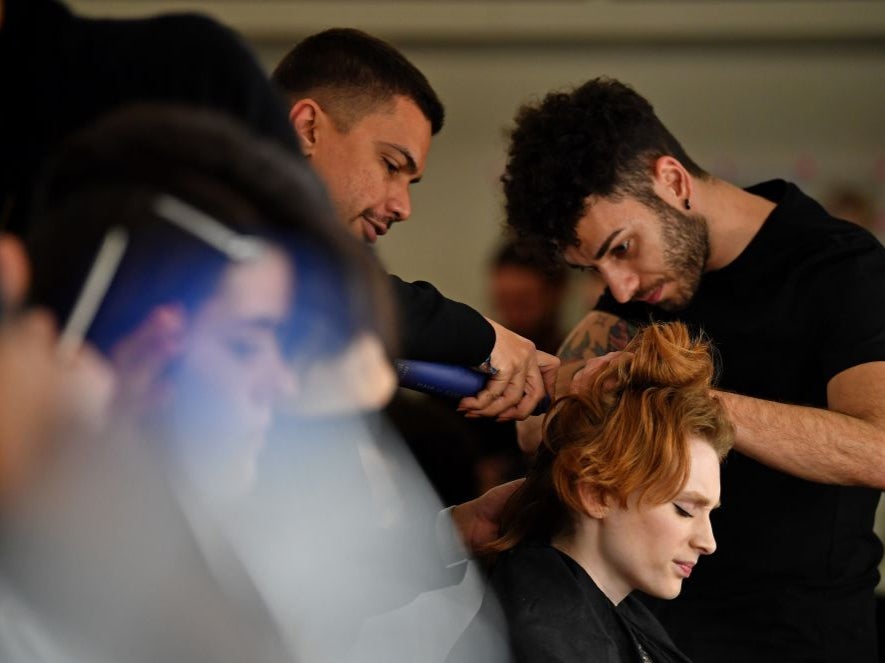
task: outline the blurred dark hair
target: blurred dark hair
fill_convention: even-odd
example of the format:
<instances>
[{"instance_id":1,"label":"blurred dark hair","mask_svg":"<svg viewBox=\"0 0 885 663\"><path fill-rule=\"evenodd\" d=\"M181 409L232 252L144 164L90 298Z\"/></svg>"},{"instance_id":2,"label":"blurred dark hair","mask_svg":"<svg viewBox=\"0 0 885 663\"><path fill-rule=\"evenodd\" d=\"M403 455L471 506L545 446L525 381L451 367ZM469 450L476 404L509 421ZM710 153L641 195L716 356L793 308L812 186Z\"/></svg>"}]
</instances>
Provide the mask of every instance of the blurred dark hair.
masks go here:
<instances>
[{"instance_id":1,"label":"blurred dark hair","mask_svg":"<svg viewBox=\"0 0 885 663\"><path fill-rule=\"evenodd\" d=\"M130 235L126 252L86 338L105 351L136 328L157 305L176 303L192 309L212 293L223 270L232 263L223 253L157 214L156 203L166 194L214 218L229 230L268 241L287 252L295 265L295 298L290 341L315 353L333 352L346 344L356 332L368 328L379 333L392 353L393 310L381 268L335 218L319 180L308 166L270 143L256 138L230 119L208 111L173 106L143 105L118 111L68 139L52 162L40 188L34 228L28 243L34 270L31 302L50 308L63 324L69 317L104 236L111 228L120 227Z\"/></svg>"},{"instance_id":2,"label":"blurred dark hair","mask_svg":"<svg viewBox=\"0 0 885 663\"><path fill-rule=\"evenodd\" d=\"M646 204L652 204L658 198L652 188L652 167L660 156L673 156L695 177L707 177L657 117L651 104L628 86L616 80L602 77L593 79L570 91L550 93L538 104L524 106L518 111L510 138L507 164L502 179L506 201L507 224L520 236L545 241L549 249L556 251L578 243L576 224L583 215L587 196L612 197L631 196Z\"/></svg>"},{"instance_id":3,"label":"blurred dark hair","mask_svg":"<svg viewBox=\"0 0 885 663\"><path fill-rule=\"evenodd\" d=\"M444 124L444 108L425 76L401 53L388 43L356 29L334 28L310 36L298 43L281 61L272 74L273 79L293 101L312 96L332 115L341 130L347 130L354 122L400 95L412 100L430 122L432 134L438 133Z\"/></svg>"},{"instance_id":4,"label":"blurred dark hair","mask_svg":"<svg viewBox=\"0 0 885 663\"><path fill-rule=\"evenodd\" d=\"M558 255L553 261L539 242L521 241L509 238L498 247L493 256L490 264L493 269L511 266L531 271L542 277L544 281L556 288L563 288L568 283L568 271L566 265Z\"/></svg>"}]
</instances>

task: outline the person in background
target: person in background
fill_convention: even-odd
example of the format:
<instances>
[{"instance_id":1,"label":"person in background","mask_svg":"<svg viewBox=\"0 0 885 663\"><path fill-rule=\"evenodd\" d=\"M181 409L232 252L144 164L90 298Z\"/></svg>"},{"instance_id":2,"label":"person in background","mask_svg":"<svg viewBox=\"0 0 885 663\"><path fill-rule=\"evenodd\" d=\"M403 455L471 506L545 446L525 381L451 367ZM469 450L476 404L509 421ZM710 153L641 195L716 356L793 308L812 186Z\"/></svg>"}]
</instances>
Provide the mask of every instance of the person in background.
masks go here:
<instances>
[{"instance_id":1,"label":"person in background","mask_svg":"<svg viewBox=\"0 0 885 663\"><path fill-rule=\"evenodd\" d=\"M509 240L497 249L489 263L488 290L491 309L504 326L534 342L538 349L555 355L565 337L565 332L562 328L563 306L568 286L568 275L564 264L552 264L535 248Z\"/></svg>"}]
</instances>

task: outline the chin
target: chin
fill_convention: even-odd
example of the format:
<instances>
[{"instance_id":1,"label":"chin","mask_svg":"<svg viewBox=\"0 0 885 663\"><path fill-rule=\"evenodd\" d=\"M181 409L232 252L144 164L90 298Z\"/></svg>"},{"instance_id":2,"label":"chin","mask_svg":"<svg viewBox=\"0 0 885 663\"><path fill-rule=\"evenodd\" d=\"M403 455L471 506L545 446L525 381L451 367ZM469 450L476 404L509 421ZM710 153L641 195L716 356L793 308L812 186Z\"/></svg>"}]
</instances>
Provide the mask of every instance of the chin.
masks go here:
<instances>
[{"instance_id":1,"label":"chin","mask_svg":"<svg viewBox=\"0 0 885 663\"><path fill-rule=\"evenodd\" d=\"M671 600L676 598L680 595L682 587L682 582L675 586L663 586L652 588L638 588L646 594L652 597L665 600Z\"/></svg>"}]
</instances>

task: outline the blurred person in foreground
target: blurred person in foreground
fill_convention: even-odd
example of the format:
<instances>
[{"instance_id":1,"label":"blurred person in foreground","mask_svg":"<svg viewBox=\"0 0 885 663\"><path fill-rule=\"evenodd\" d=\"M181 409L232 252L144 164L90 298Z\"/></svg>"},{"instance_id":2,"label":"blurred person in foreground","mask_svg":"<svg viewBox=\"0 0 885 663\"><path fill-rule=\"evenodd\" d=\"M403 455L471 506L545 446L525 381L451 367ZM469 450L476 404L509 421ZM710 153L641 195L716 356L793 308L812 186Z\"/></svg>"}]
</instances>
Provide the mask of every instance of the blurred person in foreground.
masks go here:
<instances>
[{"instance_id":1,"label":"blurred person in foreground","mask_svg":"<svg viewBox=\"0 0 885 663\"><path fill-rule=\"evenodd\" d=\"M271 152L266 157L259 145L218 118L154 109L117 116L78 136L65 147L47 179L29 248L33 264L31 304L52 310L64 329L54 351L65 359L85 342L98 349L113 372L116 389L101 430L60 430L49 462L17 509L5 519L4 576L25 607L8 617L2 647L13 660L107 660L233 660L292 661L274 621L218 525L226 504L246 491L254 479L256 456L267 434L274 404L296 386L285 348L298 332L291 327L293 301L304 307L312 280L304 278L295 300L295 254L299 249L344 278L361 253L326 220L323 196L311 171ZM326 343L344 343L356 329L345 317L330 322L313 311L302 316L341 331L325 336ZM277 179L256 183L262 169L280 168Z\"/></svg>"},{"instance_id":2,"label":"blurred person in foreground","mask_svg":"<svg viewBox=\"0 0 885 663\"><path fill-rule=\"evenodd\" d=\"M713 516L720 552L699 567L679 598L656 606L656 613L678 647L697 660L732 661L872 662L877 659L874 589L883 547L872 531L874 510L885 483L885 306L885 249L867 230L834 218L791 183L776 179L743 189L709 174L694 162L641 95L620 81L599 77L568 91L552 93L518 111L503 179L509 225L519 233L548 242L554 253L576 268L598 272L608 288L594 310L573 331L562 350L561 388L579 385L593 372L580 370L588 357L620 349L635 330L652 321L680 321L709 335L723 359L718 396L735 428L734 449L723 468L722 507Z\"/></svg>"},{"instance_id":3,"label":"blurred person in foreground","mask_svg":"<svg viewBox=\"0 0 885 663\"><path fill-rule=\"evenodd\" d=\"M33 187L45 162L69 134L98 120L101 116L124 105L137 102L178 103L223 112L249 126L251 130L300 156L297 141L288 123L282 96L273 88L251 50L236 33L211 18L192 13L168 14L147 18L119 19L84 17L70 11L61 0L0 0L0 78L4 83L4 102L0 107L0 227L24 237L30 228ZM59 99L65 99L63 112L58 108Z\"/></svg>"},{"instance_id":4,"label":"blurred person in foreground","mask_svg":"<svg viewBox=\"0 0 885 663\"><path fill-rule=\"evenodd\" d=\"M710 520L711 511L719 506L719 464L731 447L733 430L711 389L714 368L708 343L692 338L683 324L677 323L645 327L627 346L628 355L599 369L588 384L556 401L545 424L544 435L525 482L508 503L502 520L501 537L485 548L493 560L492 581L506 615L517 661L554 661L558 663L641 661L671 662L688 660L673 644L657 620L633 593L637 590L662 599L675 598L703 556L712 554L716 547Z\"/></svg>"},{"instance_id":5,"label":"blurred person in foreground","mask_svg":"<svg viewBox=\"0 0 885 663\"><path fill-rule=\"evenodd\" d=\"M44 444L53 427L56 390L61 373L54 351L57 335L52 318L44 311L22 311L21 307L29 281L29 265L22 242L12 235L0 234L0 510L5 511L28 484L34 470L38 466Z\"/></svg>"},{"instance_id":6,"label":"blurred person in foreground","mask_svg":"<svg viewBox=\"0 0 885 663\"><path fill-rule=\"evenodd\" d=\"M364 621L435 585L439 574L450 584L434 536L439 506L418 473L389 471L393 454L366 421L389 396L395 384L388 351L390 307L383 289L384 278L362 246L329 219L326 201L311 170L219 117L176 109L142 108L111 117L69 142L50 172L30 248L34 264L33 302L49 307L63 322L62 349L84 339L102 352L115 372L117 387L105 430L80 442L67 438L57 461L15 520L18 536L9 556L11 575L71 651L104 654L116 660L342 660L384 660L385 653L350 647ZM275 425L283 460L271 482L262 481L258 458ZM353 610L354 598L369 595L333 633L314 633L309 618L321 603L335 616ZM348 542L347 567L336 566L337 535ZM81 318L81 302L100 303L94 316ZM341 587L336 578L343 567L351 572L351 585ZM379 508L373 488L380 491L393 510ZM105 274L106 288L92 289L97 272ZM307 480L286 470L301 466L311 473ZM409 505L414 520L405 519L401 506ZM322 426L309 423L321 415L329 419ZM214 610L197 609L206 600Z\"/></svg>"}]
</instances>

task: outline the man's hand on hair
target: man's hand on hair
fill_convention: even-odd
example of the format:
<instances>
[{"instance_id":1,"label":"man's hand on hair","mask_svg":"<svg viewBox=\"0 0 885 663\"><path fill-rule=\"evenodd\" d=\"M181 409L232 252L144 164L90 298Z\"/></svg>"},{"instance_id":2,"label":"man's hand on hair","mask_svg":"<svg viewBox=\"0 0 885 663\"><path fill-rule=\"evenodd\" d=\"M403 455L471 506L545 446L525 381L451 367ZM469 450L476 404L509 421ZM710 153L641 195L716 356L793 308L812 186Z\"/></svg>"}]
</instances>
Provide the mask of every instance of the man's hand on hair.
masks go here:
<instances>
[{"instance_id":1,"label":"man's hand on hair","mask_svg":"<svg viewBox=\"0 0 885 663\"><path fill-rule=\"evenodd\" d=\"M597 373L611 364L619 364L632 358L632 353L621 351L615 351L597 357L593 357L587 360L582 367L573 374L570 385L570 393L579 393L585 390L589 387ZM603 385L603 389L609 390L614 388L616 384L614 379L608 379Z\"/></svg>"},{"instance_id":2,"label":"man's hand on hair","mask_svg":"<svg viewBox=\"0 0 885 663\"><path fill-rule=\"evenodd\" d=\"M517 489L522 485L524 479L517 479L492 488L479 497L454 507L452 511L452 519L462 540L469 550L475 551L495 540L498 536L501 515L506 503Z\"/></svg>"},{"instance_id":3,"label":"man's hand on hair","mask_svg":"<svg viewBox=\"0 0 885 663\"><path fill-rule=\"evenodd\" d=\"M459 405L459 411L465 412L468 418L495 417L501 420L526 419L544 397L552 393L556 374L559 367L559 359L549 354L537 350L532 342L490 320L496 334L496 342L488 361L495 373L490 376L485 388L475 396L462 399Z\"/></svg>"}]
</instances>

